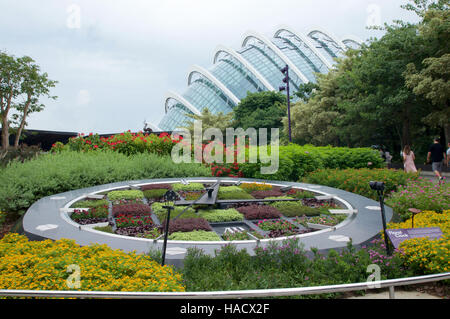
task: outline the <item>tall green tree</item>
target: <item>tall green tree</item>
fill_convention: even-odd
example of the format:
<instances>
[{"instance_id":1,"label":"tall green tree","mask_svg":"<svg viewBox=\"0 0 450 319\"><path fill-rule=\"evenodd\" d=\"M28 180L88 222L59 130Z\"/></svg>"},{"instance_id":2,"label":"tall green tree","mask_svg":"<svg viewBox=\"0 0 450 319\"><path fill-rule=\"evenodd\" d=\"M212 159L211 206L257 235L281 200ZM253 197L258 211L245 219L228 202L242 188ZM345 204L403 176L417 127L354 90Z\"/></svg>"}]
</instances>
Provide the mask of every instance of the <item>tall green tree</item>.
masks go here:
<instances>
[{"instance_id":1,"label":"tall green tree","mask_svg":"<svg viewBox=\"0 0 450 319\"><path fill-rule=\"evenodd\" d=\"M449 82L450 74L450 18L449 1L439 1L431 5L426 6L422 2L417 0L421 6L410 7L410 9L416 11L423 19L419 26L419 36L426 45L429 57L417 64L412 63L408 64L405 73L406 86L411 89L417 96L422 96L433 104L433 108L430 110L429 114L424 117L423 122L432 127L439 127L443 129L446 141L450 143L450 108L449 104L450 96L450 86Z\"/></svg>"},{"instance_id":2,"label":"tall green tree","mask_svg":"<svg viewBox=\"0 0 450 319\"><path fill-rule=\"evenodd\" d=\"M259 129L260 128L267 128L269 133L271 128L280 128L280 132L283 126L282 119L287 114L286 97L284 94L278 92L268 91L262 92L250 93L233 109L233 127L246 129L251 128Z\"/></svg>"},{"instance_id":3,"label":"tall green tree","mask_svg":"<svg viewBox=\"0 0 450 319\"><path fill-rule=\"evenodd\" d=\"M449 70L444 65L445 61L428 60L438 48L442 49L448 42L446 33L449 29L447 25L436 23L436 12L429 22L440 27L426 29L429 33L428 38L420 35L425 32L424 22L416 24L397 21L391 25L385 24L382 28L386 33L379 39L371 39L358 50L350 50L346 52L346 57L338 60L336 67L327 74L318 76L317 87L310 98L295 105L293 110L294 134L296 140L305 143L359 146L389 142L392 149L398 150L405 144L413 144L413 141L421 141L434 130L430 122L423 122L432 114L439 114L440 118L449 118L441 112L445 108L442 84L434 95L440 99L439 105L406 84L406 75L411 66L416 66L419 73L426 66L438 68L438 61L444 69L439 76L445 82L445 73ZM438 11L445 16L448 12L448 8L443 11L443 3L449 1L437 1L416 0L403 7L417 12L425 21L432 9ZM438 85L437 81L429 85Z\"/></svg>"},{"instance_id":4,"label":"tall green tree","mask_svg":"<svg viewBox=\"0 0 450 319\"><path fill-rule=\"evenodd\" d=\"M40 68L33 59L27 56L17 58L4 52L0 52L0 117L2 128L1 139L2 149L6 149L10 146L9 139L11 125L16 125L16 135L14 143L14 147L18 147L20 137L24 128L27 124L27 118L32 113L42 111L45 106L38 101L43 96L53 99L57 98L50 95L50 89L56 85L57 81L50 80L47 73L41 72Z\"/></svg>"},{"instance_id":5,"label":"tall green tree","mask_svg":"<svg viewBox=\"0 0 450 319\"><path fill-rule=\"evenodd\" d=\"M227 128L232 127L233 116L232 112L225 114L222 112L216 113L218 114L213 114L208 108L204 108L201 113L201 115L191 114L186 115L192 120L186 120L187 124L184 128L190 131L192 137L194 134L194 125L196 121L202 121L202 129L205 130L209 128L218 128L223 134Z\"/></svg>"}]
</instances>

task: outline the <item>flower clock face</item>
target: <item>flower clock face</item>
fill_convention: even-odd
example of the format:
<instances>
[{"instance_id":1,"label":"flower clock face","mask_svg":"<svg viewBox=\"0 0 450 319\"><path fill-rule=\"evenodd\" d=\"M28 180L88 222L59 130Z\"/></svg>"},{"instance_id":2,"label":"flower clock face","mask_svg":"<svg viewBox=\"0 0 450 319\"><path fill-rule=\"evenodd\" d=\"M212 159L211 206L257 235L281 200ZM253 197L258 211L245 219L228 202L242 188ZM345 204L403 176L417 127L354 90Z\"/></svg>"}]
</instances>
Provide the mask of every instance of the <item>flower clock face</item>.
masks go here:
<instances>
[{"instance_id":1,"label":"flower clock face","mask_svg":"<svg viewBox=\"0 0 450 319\"><path fill-rule=\"evenodd\" d=\"M73 211L69 218L81 225L91 225L92 229L124 236L158 240L167 235L168 240L197 241L247 241L296 236L335 227L346 219L347 215L332 214L331 211L343 206L338 200L313 191L294 187L285 187L274 184L258 182L189 182L182 180L181 182L144 184L130 187L101 192L94 197L79 199L72 204Z\"/></svg>"}]
</instances>

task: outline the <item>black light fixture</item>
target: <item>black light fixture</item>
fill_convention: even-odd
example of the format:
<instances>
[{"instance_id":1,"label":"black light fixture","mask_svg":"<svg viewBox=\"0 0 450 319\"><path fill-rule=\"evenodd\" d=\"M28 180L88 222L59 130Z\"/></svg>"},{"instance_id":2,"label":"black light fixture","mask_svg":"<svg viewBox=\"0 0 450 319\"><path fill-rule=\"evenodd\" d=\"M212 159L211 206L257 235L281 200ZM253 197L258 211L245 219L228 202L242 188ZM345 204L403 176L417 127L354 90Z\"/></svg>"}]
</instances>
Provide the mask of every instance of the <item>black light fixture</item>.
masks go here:
<instances>
[{"instance_id":1,"label":"black light fixture","mask_svg":"<svg viewBox=\"0 0 450 319\"><path fill-rule=\"evenodd\" d=\"M389 256L392 254L391 251L388 238L386 231L387 227L386 225L386 221L384 205L384 197L385 183L383 182L371 181L370 180L369 185L371 189L377 191L377 192L379 199L381 211L382 220L384 236L385 243L387 255Z\"/></svg>"},{"instance_id":2,"label":"black light fixture","mask_svg":"<svg viewBox=\"0 0 450 319\"><path fill-rule=\"evenodd\" d=\"M168 190L163 196L163 198L166 203L167 204L162 207L166 209L167 209L167 217L165 222L164 239L162 251L162 260L161 265L164 266L165 262L166 249L167 245L168 235L169 230L170 214L172 209L173 211L174 207L174 206L169 205L169 202L174 202L176 201L178 197L177 193L172 190Z\"/></svg>"},{"instance_id":3,"label":"black light fixture","mask_svg":"<svg viewBox=\"0 0 450 319\"><path fill-rule=\"evenodd\" d=\"M282 69L280 70L285 76L282 81L287 85L285 86L280 86L279 89L280 92L286 90L287 96L288 116L289 136L289 142L292 142L291 130L291 126L290 107L290 102L289 83L289 66L287 65Z\"/></svg>"}]
</instances>

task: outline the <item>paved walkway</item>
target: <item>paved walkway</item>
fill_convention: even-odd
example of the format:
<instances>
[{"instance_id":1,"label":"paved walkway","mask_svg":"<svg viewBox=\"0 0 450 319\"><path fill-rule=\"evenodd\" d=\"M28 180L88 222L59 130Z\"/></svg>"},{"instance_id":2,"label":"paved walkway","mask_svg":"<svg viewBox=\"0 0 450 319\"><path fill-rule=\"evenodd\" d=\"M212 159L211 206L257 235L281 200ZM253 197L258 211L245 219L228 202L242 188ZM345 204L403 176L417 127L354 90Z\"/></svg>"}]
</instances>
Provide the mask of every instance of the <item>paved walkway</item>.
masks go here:
<instances>
[{"instance_id":1,"label":"paved walkway","mask_svg":"<svg viewBox=\"0 0 450 319\"><path fill-rule=\"evenodd\" d=\"M406 291L396 290L394 293L394 298L397 299L445 299L427 293L415 291ZM348 299L389 299L389 292L386 288L386 291L378 293L367 293L363 296L357 296L345 298Z\"/></svg>"}]
</instances>

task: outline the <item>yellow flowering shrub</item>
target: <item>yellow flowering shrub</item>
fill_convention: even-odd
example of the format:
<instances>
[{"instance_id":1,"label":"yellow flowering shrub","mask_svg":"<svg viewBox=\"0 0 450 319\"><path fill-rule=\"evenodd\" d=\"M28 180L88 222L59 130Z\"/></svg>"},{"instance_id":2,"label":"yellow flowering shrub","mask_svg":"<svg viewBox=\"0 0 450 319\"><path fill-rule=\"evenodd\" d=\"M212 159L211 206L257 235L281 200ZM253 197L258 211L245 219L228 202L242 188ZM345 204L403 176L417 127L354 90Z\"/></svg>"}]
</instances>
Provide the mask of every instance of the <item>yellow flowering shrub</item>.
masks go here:
<instances>
[{"instance_id":1,"label":"yellow flowering shrub","mask_svg":"<svg viewBox=\"0 0 450 319\"><path fill-rule=\"evenodd\" d=\"M239 187L249 193L253 192L254 191L265 191L270 190L272 189L272 185L263 183L258 183L254 182L256 183L242 183Z\"/></svg>"},{"instance_id":2,"label":"yellow flowering shrub","mask_svg":"<svg viewBox=\"0 0 450 319\"><path fill-rule=\"evenodd\" d=\"M450 210L444 210L442 214L432 211L424 211L418 214L414 218L414 228L433 227L439 227L442 231L443 235L441 239L430 240L426 238L416 238L407 240L401 243L399 248L403 251L403 256L405 263L414 269L426 273L438 273L450 271ZM393 229L412 228L412 223L411 218L402 223L391 223L386 228Z\"/></svg>"},{"instance_id":3,"label":"yellow flowering shrub","mask_svg":"<svg viewBox=\"0 0 450 319\"><path fill-rule=\"evenodd\" d=\"M70 290L67 280L74 274L69 265L76 265L79 270L80 288L71 288L77 290L100 291L132 291L165 292L185 291L181 275L173 271L171 266L162 266L147 256L134 253L126 253L120 250L114 250L105 245L96 244L89 246L80 247L73 240L63 239L55 241L48 240L42 241L30 241L24 236L9 232L0 242L0 289L61 290Z\"/></svg>"}]
</instances>

